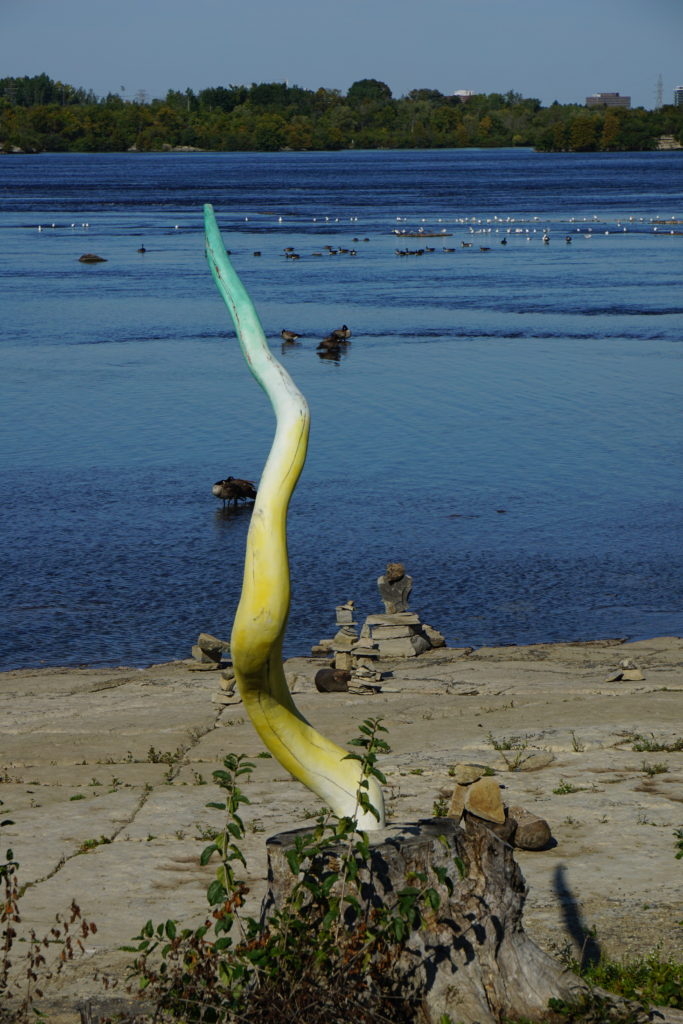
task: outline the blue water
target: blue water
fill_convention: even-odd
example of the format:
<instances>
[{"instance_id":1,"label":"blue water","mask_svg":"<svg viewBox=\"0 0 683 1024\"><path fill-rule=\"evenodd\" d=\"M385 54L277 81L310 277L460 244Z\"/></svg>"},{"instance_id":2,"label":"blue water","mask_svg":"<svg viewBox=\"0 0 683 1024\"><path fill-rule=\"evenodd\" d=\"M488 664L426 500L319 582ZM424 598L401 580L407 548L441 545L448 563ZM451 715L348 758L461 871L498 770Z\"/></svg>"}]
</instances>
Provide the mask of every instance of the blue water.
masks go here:
<instances>
[{"instance_id":1,"label":"blue water","mask_svg":"<svg viewBox=\"0 0 683 1024\"><path fill-rule=\"evenodd\" d=\"M301 653L334 630L334 605L354 598L362 616L381 609L374 582L388 561L403 560L414 579L412 606L452 643L483 644L680 634L683 591L681 361L683 350L683 223L683 192L683 154L545 154L507 150L298 154L139 154L11 156L0 160L0 561L0 666L144 664L186 656L201 629L227 637L239 594L249 511L223 515L210 484L230 474L257 480L272 438L273 420L266 398L248 373L203 255L201 207L212 201L227 244L274 347L312 406L309 458L288 519L294 596L285 653ZM318 340L344 321L354 330L350 347L338 362L317 358ZM301 331L301 344L281 353L280 328ZM401 238L391 232L421 229L444 238ZM100 253L107 263L80 265L83 252ZM395 249L428 247L436 251L400 257ZM325 246L353 248L357 254L330 255ZM285 260L284 246L294 246L301 260Z\"/></svg>"}]
</instances>

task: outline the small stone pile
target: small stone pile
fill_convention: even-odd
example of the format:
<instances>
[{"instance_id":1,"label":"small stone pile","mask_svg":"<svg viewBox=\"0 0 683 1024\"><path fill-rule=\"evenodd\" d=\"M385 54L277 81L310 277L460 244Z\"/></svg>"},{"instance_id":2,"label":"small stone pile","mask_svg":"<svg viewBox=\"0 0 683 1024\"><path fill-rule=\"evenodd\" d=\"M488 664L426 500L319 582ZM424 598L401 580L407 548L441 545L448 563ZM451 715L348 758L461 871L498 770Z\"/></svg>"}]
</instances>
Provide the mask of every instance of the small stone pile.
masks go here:
<instances>
[{"instance_id":1,"label":"small stone pile","mask_svg":"<svg viewBox=\"0 0 683 1024\"><path fill-rule=\"evenodd\" d=\"M207 633L200 633L197 642L192 648L192 656L194 660L190 667L192 671L204 671L221 670L220 688L212 697L212 702L220 704L238 703L241 699L235 691L236 682L231 661L224 656L230 651L230 643Z\"/></svg>"},{"instance_id":2,"label":"small stone pile","mask_svg":"<svg viewBox=\"0 0 683 1024\"><path fill-rule=\"evenodd\" d=\"M628 658L621 661L620 666L618 671L606 679L606 682L627 681L641 681L645 680L645 676L632 659Z\"/></svg>"},{"instance_id":3,"label":"small stone pile","mask_svg":"<svg viewBox=\"0 0 683 1024\"><path fill-rule=\"evenodd\" d=\"M451 770L456 782L451 798L447 815L458 820L464 815L469 814L488 822L492 830L511 845L523 850L538 850L546 848L552 839L550 827L545 820L519 806L505 807L501 787L485 765L459 763Z\"/></svg>"},{"instance_id":4,"label":"small stone pile","mask_svg":"<svg viewBox=\"0 0 683 1024\"><path fill-rule=\"evenodd\" d=\"M223 655L230 650L229 642L221 640L210 634L201 632L196 644L192 646L192 656L196 663L191 666L193 670L204 671L223 668Z\"/></svg>"}]
</instances>

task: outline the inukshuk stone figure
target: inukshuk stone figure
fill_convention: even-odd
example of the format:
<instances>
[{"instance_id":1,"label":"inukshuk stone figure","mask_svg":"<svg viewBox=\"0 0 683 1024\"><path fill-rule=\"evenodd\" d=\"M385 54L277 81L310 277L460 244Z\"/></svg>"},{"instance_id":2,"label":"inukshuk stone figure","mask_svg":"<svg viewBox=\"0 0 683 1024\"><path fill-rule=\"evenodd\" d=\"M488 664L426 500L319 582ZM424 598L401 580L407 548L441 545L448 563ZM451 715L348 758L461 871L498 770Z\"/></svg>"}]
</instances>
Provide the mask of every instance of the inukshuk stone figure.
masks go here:
<instances>
[{"instance_id":1,"label":"inukshuk stone figure","mask_svg":"<svg viewBox=\"0 0 683 1024\"><path fill-rule=\"evenodd\" d=\"M400 563L388 563L385 574L378 578L378 589L387 614L391 614L407 610L409 597L412 589L412 577L405 574L405 566Z\"/></svg>"}]
</instances>

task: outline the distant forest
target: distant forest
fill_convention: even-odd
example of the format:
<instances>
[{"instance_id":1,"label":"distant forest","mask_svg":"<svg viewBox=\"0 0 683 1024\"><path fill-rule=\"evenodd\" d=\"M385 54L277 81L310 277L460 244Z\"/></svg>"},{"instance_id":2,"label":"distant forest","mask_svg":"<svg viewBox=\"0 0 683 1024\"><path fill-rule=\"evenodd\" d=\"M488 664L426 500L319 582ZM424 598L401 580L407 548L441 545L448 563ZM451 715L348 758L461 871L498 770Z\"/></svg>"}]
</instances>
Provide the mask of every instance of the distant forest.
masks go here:
<instances>
[{"instance_id":1,"label":"distant forest","mask_svg":"<svg viewBox=\"0 0 683 1024\"><path fill-rule=\"evenodd\" d=\"M168 92L164 99L145 100L142 94L132 101L112 92L103 98L43 75L0 79L0 149L3 153L161 151L181 148L217 151L255 151L491 147L528 146L540 151L611 151L656 149L662 135L683 144L683 107L665 106L655 111L559 104L543 107L539 101L514 92L473 95L465 100L430 89L415 89L396 99L387 85L373 78L355 81L346 93L324 87L314 91L278 82Z\"/></svg>"}]
</instances>

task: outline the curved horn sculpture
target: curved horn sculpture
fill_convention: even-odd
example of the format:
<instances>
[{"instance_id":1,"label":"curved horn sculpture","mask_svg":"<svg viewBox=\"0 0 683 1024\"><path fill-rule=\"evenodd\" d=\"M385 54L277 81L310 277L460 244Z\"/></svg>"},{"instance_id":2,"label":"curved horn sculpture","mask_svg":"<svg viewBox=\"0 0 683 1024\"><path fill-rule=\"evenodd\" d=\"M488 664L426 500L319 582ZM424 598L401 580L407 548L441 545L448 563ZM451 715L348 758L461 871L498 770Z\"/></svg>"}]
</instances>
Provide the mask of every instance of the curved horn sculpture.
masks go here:
<instances>
[{"instance_id":1,"label":"curved horn sculpture","mask_svg":"<svg viewBox=\"0 0 683 1024\"><path fill-rule=\"evenodd\" d=\"M269 397L276 416L276 433L258 488L247 540L242 591L231 634L231 652L235 674L242 700L261 739L286 770L317 794L337 815L355 818L359 828L369 830L384 826L383 792L374 778L369 779L368 797L380 816L378 821L372 814L361 812L357 800L361 768L356 760L345 760L348 752L317 732L296 708L286 683L282 663L282 643L290 605L290 583L286 536L286 516L289 502L304 464L307 449L310 417L306 400L283 367L273 358L252 302L228 259L211 205L204 206L206 250L213 277L231 315L248 368Z\"/></svg>"}]
</instances>

